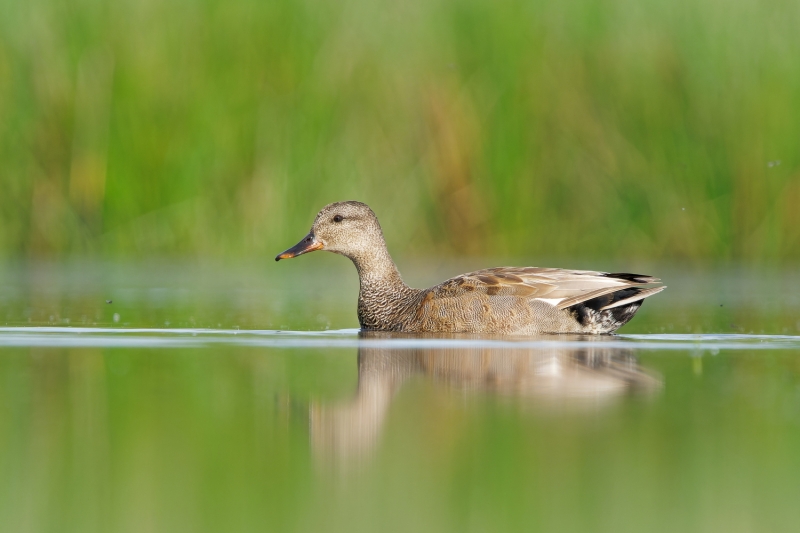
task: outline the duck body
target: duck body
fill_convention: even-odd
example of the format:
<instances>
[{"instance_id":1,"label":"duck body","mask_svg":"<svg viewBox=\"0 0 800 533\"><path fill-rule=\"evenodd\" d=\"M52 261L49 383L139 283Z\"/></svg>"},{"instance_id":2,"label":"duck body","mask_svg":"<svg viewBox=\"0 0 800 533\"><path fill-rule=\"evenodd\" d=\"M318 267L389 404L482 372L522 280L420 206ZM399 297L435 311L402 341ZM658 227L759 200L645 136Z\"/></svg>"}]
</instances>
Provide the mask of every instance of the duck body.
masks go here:
<instances>
[{"instance_id":1,"label":"duck body","mask_svg":"<svg viewBox=\"0 0 800 533\"><path fill-rule=\"evenodd\" d=\"M646 297L666 287L639 288L657 280L646 276L532 267L499 267L463 274L428 289L389 290L361 285L358 303L358 315L361 328L365 330L396 331L417 333L430 332L501 334L509 335L533 335L545 333L570 333L601 334L613 332L632 318ZM594 292L602 292L610 289L614 291L600 296L590 296ZM620 274L634 279L617 278ZM624 302L632 297L636 301Z\"/></svg>"},{"instance_id":2,"label":"duck body","mask_svg":"<svg viewBox=\"0 0 800 533\"><path fill-rule=\"evenodd\" d=\"M428 289L413 289L404 283L388 251L377 219L369 207L359 202L339 202L327 206L318 214L311 231L300 243L277 256L276 260L291 258L315 250L326 250L346 256L352 260L359 274L358 320L363 330L392 331L415 333L472 333L514 335L533 335L547 333L610 334L631 319L646 298L665 289L656 278L636 274L530 267L503 267L486 269L454 277Z\"/></svg>"}]
</instances>

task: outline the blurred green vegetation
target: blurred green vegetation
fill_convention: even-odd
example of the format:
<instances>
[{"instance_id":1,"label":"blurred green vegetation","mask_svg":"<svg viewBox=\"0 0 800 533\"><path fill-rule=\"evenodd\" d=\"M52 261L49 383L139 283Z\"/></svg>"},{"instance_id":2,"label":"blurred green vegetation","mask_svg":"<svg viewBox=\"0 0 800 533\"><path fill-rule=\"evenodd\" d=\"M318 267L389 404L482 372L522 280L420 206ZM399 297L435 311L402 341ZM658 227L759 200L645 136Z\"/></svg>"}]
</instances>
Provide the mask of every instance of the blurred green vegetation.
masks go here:
<instances>
[{"instance_id":1,"label":"blurred green vegetation","mask_svg":"<svg viewBox=\"0 0 800 533\"><path fill-rule=\"evenodd\" d=\"M0 254L6 257L143 256L269 257L302 237L322 204L355 198L371 204L381 219L393 251L408 254L564 256L720 261L793 262L800 258L800 4L795 0L580 0L572 3L537 0L410 0L403 2L292 0L66 0L15 0L0 3Z\"/></svg>"}]
</instances>

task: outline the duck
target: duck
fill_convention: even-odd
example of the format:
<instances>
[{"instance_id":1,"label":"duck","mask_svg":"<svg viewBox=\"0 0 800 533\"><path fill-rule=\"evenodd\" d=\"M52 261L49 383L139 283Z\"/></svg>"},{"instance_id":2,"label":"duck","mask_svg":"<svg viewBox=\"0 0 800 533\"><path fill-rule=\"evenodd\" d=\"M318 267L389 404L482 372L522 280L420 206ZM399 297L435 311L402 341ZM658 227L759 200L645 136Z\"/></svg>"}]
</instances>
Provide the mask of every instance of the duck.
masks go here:
<instances>
[{"instance_id":1,"label":"duck","mask_svg":"<svg viewBox=\"0 0 800 533\"><path fill-rule=\"evenodd\" d=\"M412 288L405 284L389 252L378 218L369 206L356 200L328 204L319 211L308 234L294 246L277 255L275 260L290 259L311 252L321 250L343 255L352 261L358 273L360 286L356 308L361 331L385 331L411 333L462 333L523 336L546 334L611 334L632 319L645 299L666 289L658 278L637 274L535 267L495 267L462 274L426 289Z\"/></svg>"}]
</instances>

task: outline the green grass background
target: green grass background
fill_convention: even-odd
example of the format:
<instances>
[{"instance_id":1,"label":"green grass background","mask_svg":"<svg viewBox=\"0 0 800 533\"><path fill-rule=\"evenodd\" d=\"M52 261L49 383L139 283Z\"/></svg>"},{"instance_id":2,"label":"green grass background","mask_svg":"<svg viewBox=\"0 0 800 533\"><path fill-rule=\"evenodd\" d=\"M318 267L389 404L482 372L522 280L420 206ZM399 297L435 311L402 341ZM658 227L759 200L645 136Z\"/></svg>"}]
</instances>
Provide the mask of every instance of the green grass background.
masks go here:
<instances>
[{"instance_id":1,"label":"green grass background","mask_svg":"<svg viewBox=\"0 0 800 533\"><path fill-rule=\"evenodd\" d=\"M795 0L578 0L571 2L532 0L408 0L403 2L295 0L11 0L0 3L0 255L9 258L184 256L268 258L303 237L318 209L327 202L355 198L369 203L379 215L393 251L405 254L552 256L714 262L794 263L800 257L800 4Z\"/></svg>"}]
</instances>

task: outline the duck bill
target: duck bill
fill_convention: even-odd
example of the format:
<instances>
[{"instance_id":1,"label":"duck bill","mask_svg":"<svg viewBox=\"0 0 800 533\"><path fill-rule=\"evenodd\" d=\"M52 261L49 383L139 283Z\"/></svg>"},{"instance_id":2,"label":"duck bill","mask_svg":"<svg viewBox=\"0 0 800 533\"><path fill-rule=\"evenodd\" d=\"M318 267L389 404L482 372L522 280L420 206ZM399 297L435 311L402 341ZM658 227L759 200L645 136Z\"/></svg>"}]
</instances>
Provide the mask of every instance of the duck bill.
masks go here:
<instances>
[{"instance_id":1,"label":"duck bill","mask_svg":"<svg viewBox=\"0 0 800 533\"><path fill-rule=\"evenodd\" d=\"M275 260L278 261L282 259L290 259L309 252L323 249L324 245L316 240L312 233L310 233L299 242L299 243L276 256Z\"/></svg>"}]
</instances>

